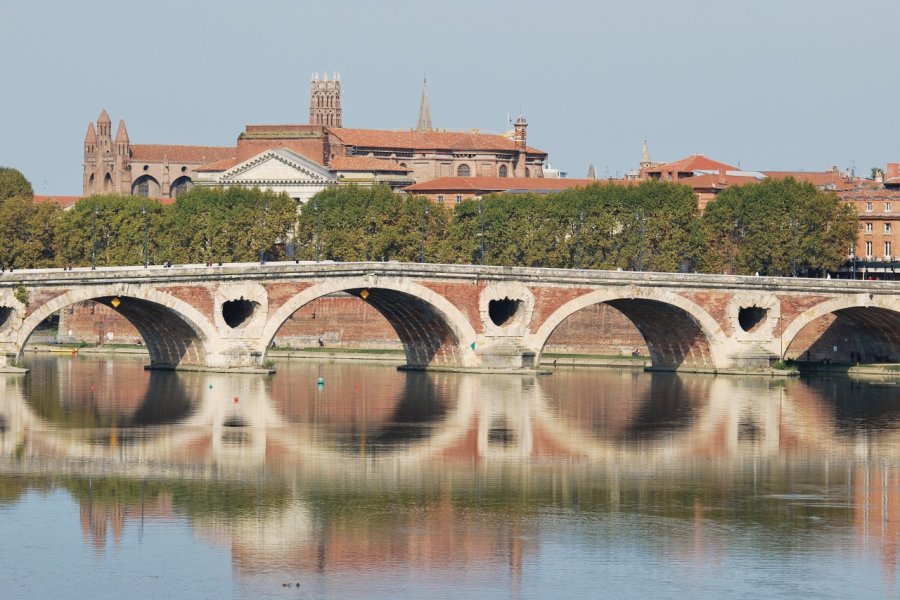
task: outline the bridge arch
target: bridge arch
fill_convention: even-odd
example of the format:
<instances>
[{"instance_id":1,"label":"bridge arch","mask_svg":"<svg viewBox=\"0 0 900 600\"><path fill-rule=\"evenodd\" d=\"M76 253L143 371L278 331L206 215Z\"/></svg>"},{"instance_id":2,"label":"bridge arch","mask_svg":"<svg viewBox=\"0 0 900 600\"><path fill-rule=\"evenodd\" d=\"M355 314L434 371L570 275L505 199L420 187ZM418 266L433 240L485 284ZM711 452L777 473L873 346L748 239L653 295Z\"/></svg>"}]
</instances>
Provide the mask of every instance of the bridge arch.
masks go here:
<instances>
[{"instance_id":1,"label":"bridge arch","mask_svg":"<svg viewBox=\"0 0 900 600\"><path fill-rule=\"evenodd\" d=\"M864 293L831 299L808 309L796 317L781 335L781 358L787 357L790 352L797 352L796 348L791 348L792 344L799 339L803 330L819 319L833 314L836 319L829 325L830 337L827 330L820 339L830 338L836 341L837 351L830 351L830 357L837 362L900 362L900 300L895 296L878 296ZM852 353L859 353L855 361Z\"/></svg>"},{"instance_id":2,"label":"bridge arch","mask_svg":"<svg viewBox=\"0 0 900 600\"><path fill-rule=\"evenodd\" d=\"M209 343L218 336L215 328L202 313L187 303L171 295L154 289L128 285L112 286L94 286L72 289L46 302L25 318L15 337L15 345L20 359L29 338L41 322L55 312L73 304L90 300L112 307L113 300L119 298L120 305L113 308L136 328L145 342L150 356L151 366L159 368L174 368L178 366L208 366Z\"/></svg>"},{"instance_id":3,"label":"bridge arch","mask_svg":"<svg viewBox=\"0 0 900 600\"><path fill-rule=\"evenodd\" d=\"M362 299L384 316L395 330L403 345L408 366L422 368L430 366L461 367L475 366L476 356L470 345L476 338L476 332L461 311L440 294L420 284L393 278L363 276L330 280L311 286L290 299L270 316L260 338L261 344L258 350L264 357L277 332L289 317L300 308L312 301L332 293L345 292Z\"/></svg>"},{"instance_id":4,"label":"bridge arch","mask_svg":"<svg viewBox=\"0 0 900 600\"><path fill-rule=\"evenodd\" d=\"M606 304L622 312L637 328L645 340L653 367L658 369L675 370L682 368L712 369L716 367L716 354L712 351L725 337L720 326L701 306L673 292L641 289L630 293L614 290L598 290L573 299L553 312L532 336L534 350L540 356L552 332L566 319L580 310L596 304Z\"/></svg>"}]
</instances>

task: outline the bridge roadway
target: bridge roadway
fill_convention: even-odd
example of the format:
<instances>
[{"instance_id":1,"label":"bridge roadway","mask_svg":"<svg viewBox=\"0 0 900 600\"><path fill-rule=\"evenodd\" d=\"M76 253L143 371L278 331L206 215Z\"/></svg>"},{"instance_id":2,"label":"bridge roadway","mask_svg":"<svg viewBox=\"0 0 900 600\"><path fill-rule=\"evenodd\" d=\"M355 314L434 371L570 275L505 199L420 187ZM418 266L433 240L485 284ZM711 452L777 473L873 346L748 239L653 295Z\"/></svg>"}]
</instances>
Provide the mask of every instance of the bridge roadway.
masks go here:
<instances>
[{"instance_id":1,"label":"bridge roadway","mask_svg":"<svg viewBox=\"0 0 900 600\"><path fill-rule=\"evenodd\" d=\"M625 314L645 337L654 369L712 372L758 368L786 355L800 333L827 348L833 362L900 362L900 282L556 269L386 262L276 262L205 265L24 270L0 274L0 368L15 365L36 327L50 315L78 302L94 301L114 308L140 331L150 353L150 367L222 370L263 369L275 333L301 307L318 298L341 291L357 297L379 311L395 329L405 349L407 367L425 369L482 370L533 370L551 333L568 317L585 307L605 303Z\"/></svg>"}]
</instances>

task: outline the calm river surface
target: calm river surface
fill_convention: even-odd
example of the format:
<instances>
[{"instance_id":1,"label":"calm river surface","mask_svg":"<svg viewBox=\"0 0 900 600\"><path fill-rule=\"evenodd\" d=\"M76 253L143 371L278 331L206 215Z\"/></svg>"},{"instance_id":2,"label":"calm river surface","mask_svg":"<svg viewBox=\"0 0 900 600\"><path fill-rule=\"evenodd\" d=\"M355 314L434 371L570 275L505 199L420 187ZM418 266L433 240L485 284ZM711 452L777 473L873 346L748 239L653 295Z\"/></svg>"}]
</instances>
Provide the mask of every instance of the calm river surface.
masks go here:
<instances>
[{"instance_id":1,"label":"calm river surface","mask_svg":"<svg viewBox=\"0 0 900 600\"><path fill-rule=\"evenodd\" d=\"M900 387L886 382L844 379L783 380L643 373L638 371L562 370L546 377L408 373L380 365L281 361L274 377L144 371L142 357L30 356L30 374L0 378L0 598L536 598L900 598Z\"/></svg>"}]
</instances>

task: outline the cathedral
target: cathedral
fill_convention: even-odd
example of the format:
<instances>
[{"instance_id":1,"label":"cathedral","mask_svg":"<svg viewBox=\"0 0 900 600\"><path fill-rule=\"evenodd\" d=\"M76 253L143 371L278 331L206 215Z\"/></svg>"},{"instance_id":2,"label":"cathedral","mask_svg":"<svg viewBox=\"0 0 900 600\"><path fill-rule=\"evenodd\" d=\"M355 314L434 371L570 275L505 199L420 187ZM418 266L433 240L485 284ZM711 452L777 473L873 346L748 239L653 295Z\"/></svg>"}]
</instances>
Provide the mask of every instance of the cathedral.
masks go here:
<instances>
[{"instance_id":1,"label":"cathedral","mask_svg":"<svg viewBox=\"0 0 900 600\"><path fill-rule=\"evenodd\" d=\"M519 116L511 133L502 135L467 131L446 131L433 129L426 83L423 87L416 128L407 130L387 130L343 128L340 74L312 75L308 124L286 125L247 125L233 147L131 144L124 120L120 120L113 139L110 117L104 109L96 123L89 123L84 143L84 167L83 194L118 193L171 199L195 185L221 186L244 185L284 192L301 204L323 188L346 183L385 184L398 189L440 177L542 177L546 153L527 145L527 121Z\"/></svg>"}]
</instances>

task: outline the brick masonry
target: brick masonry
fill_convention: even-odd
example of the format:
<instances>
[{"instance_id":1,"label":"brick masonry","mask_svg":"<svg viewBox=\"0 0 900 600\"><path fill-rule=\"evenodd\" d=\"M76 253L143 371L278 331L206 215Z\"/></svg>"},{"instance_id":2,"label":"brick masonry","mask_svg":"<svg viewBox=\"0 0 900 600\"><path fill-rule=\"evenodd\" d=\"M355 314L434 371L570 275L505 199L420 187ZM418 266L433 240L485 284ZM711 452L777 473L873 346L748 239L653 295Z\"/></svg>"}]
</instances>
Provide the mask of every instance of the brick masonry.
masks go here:
<instances>
[{"instance_id":1,"label":"brick masonry","mask_svg":"<svg viewBox=\"0 0 900 600\"><path fill-rule=\"evenodd\" d=\"M619 354L646 348L654 365L661 368L712 370L758 366L784 355L834 361L900 361L900 286L893 282L852 281L757 277L391 263L274 263L205 267L201 266L22 271L0 277L0 346L3 362L19 354L32 332L50 315L61 310L61 333L64 339L120 342L136 341L140 331L155 365L230 368L261 365L272 341L283 346L314 346L321 337L329 345L395 348L402 344L409 365L418 367L527 368L542 351ZM134 329L122 321L117 312L130 319Z\"/></svg>"}]
</instances>

